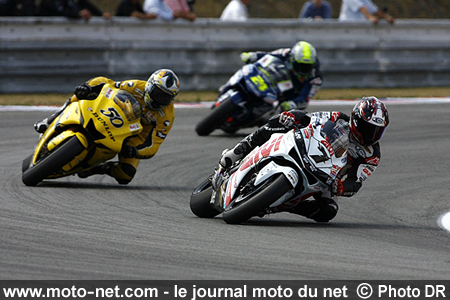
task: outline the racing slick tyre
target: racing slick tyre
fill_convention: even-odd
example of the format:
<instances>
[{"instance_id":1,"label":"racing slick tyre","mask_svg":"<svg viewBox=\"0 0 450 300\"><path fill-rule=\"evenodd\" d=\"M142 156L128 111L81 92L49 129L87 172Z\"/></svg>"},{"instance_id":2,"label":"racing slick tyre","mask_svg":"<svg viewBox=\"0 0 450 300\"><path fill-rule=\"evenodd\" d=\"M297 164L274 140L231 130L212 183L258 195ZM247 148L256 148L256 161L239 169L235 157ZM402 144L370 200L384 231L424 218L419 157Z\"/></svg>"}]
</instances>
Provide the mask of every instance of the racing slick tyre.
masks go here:
<instances>
[{"instance_id":1,"label":"racing slick tyre","mask_svg":"<svg viewBox=\"0 0 450 300\"><path fill-rule=\"evenodd\" d=\"M66 142L53 151L47 156L41 160L35 165L28 168L23 171L22 178L23 183L28 186L35 186L50 175L61 168L72 160L73 160L75 156L79 155L85 148L78 139L74 136L72 137ZM24 168L24 165L29 158L29 157L24 160L22 168ZM32 159L27 163L29 164Z\"/></svg>"},{"instance_id":2,"label":"racing slick tyre","mask_svg":"<svg viewBox=\"0 0 450 300\"><path fill-rule=\"evenodd\" d=\"M239 107L233 103L231 99L227 99L219 105L213 108L210 114L204 119L198 123L195 129L197 134L200 136L206 136L213 132L214 130L218 128L229 118L237 111Z\"/></svg>"},{"instance_id":3,"label":"racing slick tyre","mask_svg":"<svg viewBox=\"0 0 450 300\"><path fill-rule=\"evenodd\" d=\"M227 207L223 213L223 220L229 224L239 224L262 212L282 196L289 191L292 187L287 178L283 174L279 174L269 182L262 184L260 189L253 193L247 198L231 206Z\"/></svg>"},{"instance_id":4,"label":"racing slick tyre","mask_svg":"<svg viewBox=\"0 0 450 300\"><path fill-rule=\"evenodd\" d=\"M33 154L30 155L26 158L23 160L22 165L22 172L25 172L30 166L31 161L33 157Z\"/></svg>"},{"instance_id":5,"label":"racing slick tyre","mask_svg":"<svg viewBox=\"0 0 450 300\"><path fill-rule=\"evenodd\" d=\"M211 197L212 193L212 188L210 179L207 179L195 189L191 196L190 201L190 207L192 212L197 216L201 218L212 218L218 215L220 212L213 207L210 202Z\"/></svg>"}]
</instances>

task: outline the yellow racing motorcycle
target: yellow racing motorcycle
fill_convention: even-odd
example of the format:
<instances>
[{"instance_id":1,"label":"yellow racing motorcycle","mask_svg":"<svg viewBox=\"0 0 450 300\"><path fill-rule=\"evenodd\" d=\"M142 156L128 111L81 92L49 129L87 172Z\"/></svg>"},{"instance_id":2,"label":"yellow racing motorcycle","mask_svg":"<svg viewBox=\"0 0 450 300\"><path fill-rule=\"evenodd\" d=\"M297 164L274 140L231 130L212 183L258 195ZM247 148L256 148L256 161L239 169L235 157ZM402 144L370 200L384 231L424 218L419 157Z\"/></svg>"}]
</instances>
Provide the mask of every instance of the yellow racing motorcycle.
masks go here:
<instances>
[{"instance_id":1,"label":"yellow racing motorcycle","mask_svg":"<svg viewBox=\"0 0 450 300\"><path fill-rule=\"evenodd\" d=\"M141 116L142 110L138 101L129 92L118 89L106 83L102 88L97 98L93 100L81 100L69 104L51 124L39 140L33 153L24 160L22 166L22 182L28 186L35 186L43 180L59 178L79 173L89 169L113 158L120 152L124 143L130 137L138 134L142 131Z\"/></svg>"}]
</instances>

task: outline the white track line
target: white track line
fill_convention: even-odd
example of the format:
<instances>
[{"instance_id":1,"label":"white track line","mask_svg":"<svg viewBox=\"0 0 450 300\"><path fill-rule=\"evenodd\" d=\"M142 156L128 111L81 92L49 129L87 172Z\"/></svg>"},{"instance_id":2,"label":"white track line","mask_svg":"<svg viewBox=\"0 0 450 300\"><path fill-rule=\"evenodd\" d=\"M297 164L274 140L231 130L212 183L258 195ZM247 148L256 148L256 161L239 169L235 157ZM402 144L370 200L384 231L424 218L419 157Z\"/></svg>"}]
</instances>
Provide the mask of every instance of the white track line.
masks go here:
<instances>
[{"instance_id":1,"label":"white track line","mask_svg":"<svg viewBox=\"0 0 450 300\"><path fill-rule=\"evenodd\" d=\"M443 228L445 230L450 232L450 211L444 214L439 217L438 222L439 226Z\"/></svg>"}]
</instances>

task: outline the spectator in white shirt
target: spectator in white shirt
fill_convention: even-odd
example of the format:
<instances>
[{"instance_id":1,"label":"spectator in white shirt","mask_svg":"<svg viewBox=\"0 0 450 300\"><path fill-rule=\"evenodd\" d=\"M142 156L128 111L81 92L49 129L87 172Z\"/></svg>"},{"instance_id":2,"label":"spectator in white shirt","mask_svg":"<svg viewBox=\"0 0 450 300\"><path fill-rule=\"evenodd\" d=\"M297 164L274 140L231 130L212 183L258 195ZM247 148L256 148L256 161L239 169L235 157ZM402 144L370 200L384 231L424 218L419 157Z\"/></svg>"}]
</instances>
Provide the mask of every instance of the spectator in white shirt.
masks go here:
<instances>
[{"instance_id":1,"label":"spectator in white shirt","mask_svg":"<svg viewBox=\"0 0 450 300\"><path fill-rule=\"evenodd\" d=\"M368 20L376 25L380 19L386 19L390 24L394 24L395 20L393 17L379 9L371 0L342 0L341 11L340 10L339 21L361 21Z\"/></svg>"},{"instance_id":2,"label":"spectator in white shirt","mask_svg":"<svg viewBox=\"0 0 450 300\"><path fill-rule=\"evenodd\" d=\"M248 10L247 8L250 4L251 0L231 0L227 6L226 6L221 15L220 20L225 21L244 21L248 19Z\"/></svg>"}]
</instances>

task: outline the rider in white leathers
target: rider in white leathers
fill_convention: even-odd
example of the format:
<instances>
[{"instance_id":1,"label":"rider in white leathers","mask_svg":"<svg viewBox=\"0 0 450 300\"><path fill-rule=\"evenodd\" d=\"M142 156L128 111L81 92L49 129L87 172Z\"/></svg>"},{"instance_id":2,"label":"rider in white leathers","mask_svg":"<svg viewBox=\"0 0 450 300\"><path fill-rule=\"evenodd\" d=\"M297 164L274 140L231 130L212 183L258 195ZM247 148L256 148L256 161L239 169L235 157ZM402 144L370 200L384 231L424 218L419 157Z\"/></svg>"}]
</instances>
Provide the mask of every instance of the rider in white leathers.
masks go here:
<instances>
[{"instance_id":1,"label":"rider in white leathers","mask_svg":"<svg viewBox=\"0 0 450 300\"><path fill-rule=\"evenodd\" d=\"M238 160L250 153L252 149L265 143L273 133L284 133L294 128L305 127L314 121L323 124L329 120L336 122L339 118L349 123L350 131L349 139L350 143L347 154L347 164L339 173L333 185L332 191L325 191L315 194L313 199L301 200L295 207L287 209L287 211L301 215L319 222L327 222L336 216L338 209L336 201L336 196L350 197L357 193L362 186L362 182L374 172L380 161L380 148L379 141L389 123L388 111L382 102L375 97L365 97L354 106L350 117L342 112L316 112L308 114L303 111L296 109L284 112L271 118L268 123L246 137L232 149L224 152L219 162L224 168L229 168Z\"/></svg>"}]
</instances>

